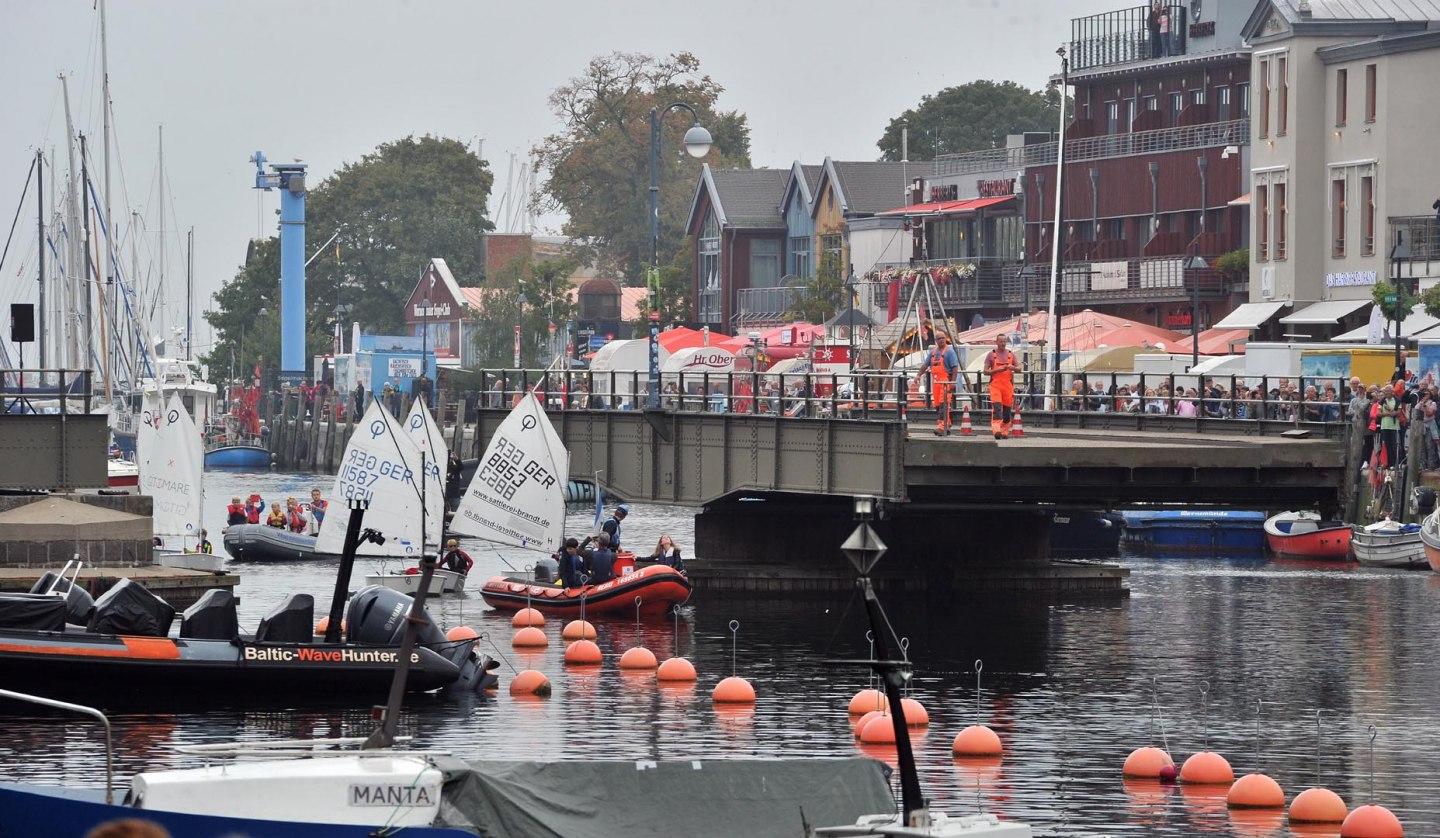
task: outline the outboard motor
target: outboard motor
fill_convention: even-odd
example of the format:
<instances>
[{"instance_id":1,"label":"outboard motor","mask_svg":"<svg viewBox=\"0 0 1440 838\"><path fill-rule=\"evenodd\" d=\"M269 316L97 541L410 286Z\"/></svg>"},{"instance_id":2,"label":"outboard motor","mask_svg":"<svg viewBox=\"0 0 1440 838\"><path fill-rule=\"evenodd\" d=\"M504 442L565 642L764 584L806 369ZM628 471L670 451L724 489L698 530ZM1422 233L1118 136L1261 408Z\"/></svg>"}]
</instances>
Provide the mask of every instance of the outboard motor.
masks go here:
<instances>
[{"instance_id":1,"label":"outboard motor","mask_svg":"<svg viewBox=\"0 0 1440 838\"><path fill-rule=\"evenodd\" d=\"M558 562L553 556L546 556L536 561L533 570L533 578L535 582L547 584L555 581L558 577Z\"/></svg>"},{"instance_id":2,"label":"outboard motor","mask_svg":"<svg viewBox=\"0 0 1440 838\"><path fill-rule=\"evenodd\" d=\"M495 672L501 664L487 656L481 655L472 649L474 640L456 646L465 651L465 657L459 661L455 661L459 667L460 674L456 681L444 690L448 693L469 693L482 694L486 691L492 691L498 688L499 680Z\"/></svg>"},{"instance_id":3,"label":"outboard motor","mask_svg":"<svg viewBox=\"0 0 1440 838\"><path fill-rule=\"evenodd\" d=\"M87 590L52 572L48 571L40 576L30 590L30 594L45 594L53 596L57 593L64 595L65 605L65 622L72 625L86 626L95 608L95 602Z\"/></svg>"},{"instance_id":4,"label":"outboard motor","mask_svg":"<svg viewBox=\"0 0 1440 838\"><path fill-rule=\"evenodd\" d=\"M309 594L297 593L290 596L266 615L260 622L254 638L256 643L265 642L308 643L314 638L314 598Z\"/></svg>"},{"instance_id":5,"label":"outboard motor","mask_svg":"<svg viewBox=\"0 0 1440 838\"><path fill-rule=\"evenodd\" d=\"M179 636L188 639L231 640L239 636L236 600L232 592L222 589L210 589L182 614Z\"/></svg>"},{"instance_id":6,"label":"outboard motor","mask_svg":"<svg viewBox=\"0 0 1440 838\"><path fill-rule=\"evenodd\" d=\"M350 642L381 646L394 646L400 644L405 628L405 620L413 603L409 595L381 586L369 586L357 592L350 600L346 622L346 639ZM439 651L446 639L427 612L423 614L424 624L420 626L417 636L417 643Z\"/></svg>"},{"instance_id":7,"label":"outboard motor","mask_svg":"<svg viewBox=\"0 0 1440 838\"><path fill-rule=\"evenodd\" d=\"M172 606L131 579L126 578L119 581L94 603L94 608L86 625L87 630L94 633L101 633L164 637L168 634L176 612Z\"/></svg>"}]
</instances>

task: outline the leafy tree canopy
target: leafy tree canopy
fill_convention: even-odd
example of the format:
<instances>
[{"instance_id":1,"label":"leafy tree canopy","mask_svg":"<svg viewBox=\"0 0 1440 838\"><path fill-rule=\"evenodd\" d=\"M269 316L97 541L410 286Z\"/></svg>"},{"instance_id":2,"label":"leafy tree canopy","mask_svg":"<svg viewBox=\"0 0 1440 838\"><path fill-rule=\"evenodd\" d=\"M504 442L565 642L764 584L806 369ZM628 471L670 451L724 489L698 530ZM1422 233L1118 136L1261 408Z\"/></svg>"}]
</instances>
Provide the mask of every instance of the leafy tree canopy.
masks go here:
<instances>
[{"instance_id":1,"label":"leafy tree canopy","mask_svg":"<svg viewBox=\"0 0 1440 838\"><path fill-rule=\"evenodd\" d=\"M618 276L629 286L641 285L651 257L649 222L650 110L680 102L694 107L715 143L704 161L688 157L681 141L693 122L682 108L663 118L660 171L659 252L661 265L667 265L684 242L684 223L703 161L714 167L749 167L749 128L744 114L715 109L722 87L702 72L695 56L683 52L659 58L641 54L617 52L592 59L583 73L552 93L549 102L563 129L547 138L536 148L537 164L550 174L538 199L545 209L563 209L569 217L563 231L571 238L589 243L589 256L601 273Z\"/></svg>"},{"instance_id":2,"label":"leafy tree canopy","mask_svg":"<svg viewBox=\"0 0 1440 838\"><path fill-rule=\"evenodd\" d=\"M345 324L358 320L367 331L394 334L404 330L404 303L430 258L444 257L460 284L476 284L483 270L483 234L493 227L484 212L494 178L484 162L460 141L429 136L409 137L385 144L355 163L347 164L313 188L307 198L307 259L334 233L339 237L306 268L307 356L328 350L337 306L350 307L340 319ZM216 308L204 315L216 330L216 345L205 361L216 377L229 369L233 358L238 370L251 370L263 354L269 369L279 366L279 243L274 238L254 243L248 263L216 294Z\"/></svg>"},{"instance_id":3,"label":"leafy tree canopy","mask_svg":"<svg viewBox=\"0 0 1440 838\"><path fill-rule=\"evenodd\" d=\"M936 94L924 96L919 105L892 119L877 144L885 161L901 160L902 126L909 124L909 159L919 161L931 160L940 155L1003 147L1007 135L1033 131L1055 131L1058 127L1059 92L1053 87L1032 91L1012 81L977 80L966 84L947 88Z\"/></svg>"},{"instance_id":4,"label":"leafy tree canopy","mask_svg":"<svg viewBox=\"0 0 1440 838\"><path fill-rule=\"evenodd\" d=\"M569 278L578 265L574 259L532 260L526 259L515 261L496 273L483 293L483 300L475 327L469 330L475 353L475 365L482 369L510 369L514 360L514 327L521 325L521 368L533 369L548 366L556 353L564 353L565 323L573 318L573 305L566 294L570 289ZM525 304L520 305L517 290L525 295ZM557 327L553 333L549 330L552 323Z\"/></svg>"}]
</instances>

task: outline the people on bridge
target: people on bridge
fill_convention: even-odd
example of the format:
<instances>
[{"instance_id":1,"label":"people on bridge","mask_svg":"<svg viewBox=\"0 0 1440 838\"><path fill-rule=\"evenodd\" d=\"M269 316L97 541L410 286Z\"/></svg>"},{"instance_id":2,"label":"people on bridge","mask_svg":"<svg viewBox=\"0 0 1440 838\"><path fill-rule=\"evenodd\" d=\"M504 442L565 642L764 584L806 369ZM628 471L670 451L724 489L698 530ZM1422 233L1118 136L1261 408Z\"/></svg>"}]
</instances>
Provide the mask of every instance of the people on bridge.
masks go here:
<instances>
[{"instance_id":1,"label":"people on bridge","mask_svg":"<svg viewBox=\"0 0 1440 838\"><path fill-rule=\"evenodd\" d=\"M990 376L991 421L992 433L996 439L1008 439L1011 435L1014 407L1014 372L1019 366L1018 358L1007 347L1007 335L1001 334L996 337L996 348L986 355L984 362L984 374Z\"/></svg>"},{"instance_id":2,"label":"people on bridge","mask_svg":"<svg viewBox=\"0 0 1440 838\"><path fill-rule=\"evenodd\" d=\"M442 568L466 576L474 564L473 559L464 551L459 548L457 539L451 538L446 543L446 551L440 563Z\"/></svg>"},{"instance_id":3,"label":"people on bridge","mask_svg":"<svg viewBox=\"0 0 1440 838\"><path fill-rule=\"evenodd\" d=\"M920 368L915 377L929 374L931 390L931 401L937 415L935 431L935 435L948 435L951 427L951 409L959 365L958 357L945 334L937 334L934 347L926 352Z\"/></svg>"},{"instance_id":4,"label":"people on bridge","mask_svg":"<svg viewBox=\"0 0 1440 838\"><path fill-rule=\"evenodd\" d=\"M601 584L612 580L616 578L614 567L616 552L612 547L608 534L602 532L596 539L596 547L592 552L589 558L589 584Z\"/></svg>"}]
</instances>

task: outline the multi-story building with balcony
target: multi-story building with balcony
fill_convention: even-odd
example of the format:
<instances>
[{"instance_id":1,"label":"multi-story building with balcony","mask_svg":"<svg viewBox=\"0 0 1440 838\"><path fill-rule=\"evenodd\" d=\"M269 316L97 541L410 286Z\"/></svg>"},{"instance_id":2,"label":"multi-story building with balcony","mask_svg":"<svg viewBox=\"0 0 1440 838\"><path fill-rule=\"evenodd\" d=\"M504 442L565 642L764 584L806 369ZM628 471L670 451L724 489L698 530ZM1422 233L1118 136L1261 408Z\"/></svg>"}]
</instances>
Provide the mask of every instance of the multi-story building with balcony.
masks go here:
<instances>
[{"instance_id":1,"label":"multi-story building with balcony","mask_svg":"<svg viewBox=\"0 0 1440 838\"><path fill-rule=\"evenodd\" d=\"M1440 73L1440 3L1430 0L1269 0L1255 7L1242 33L1253 47L1250 72L1256 87L1251 125L1252 231L1250 302L1256 310L1289 308L1279 319L1295 333L1319 339L1362 324L1368 318L1375 282L1400 276L1426 287L1433 282L1432 264L1440 253L1434 204L1440 183L1434 176L1440 109L1434 106L1433 86ZM1392 259L1397 243L1404 246L1399 260Z\"/></svg>"}]
</instances>

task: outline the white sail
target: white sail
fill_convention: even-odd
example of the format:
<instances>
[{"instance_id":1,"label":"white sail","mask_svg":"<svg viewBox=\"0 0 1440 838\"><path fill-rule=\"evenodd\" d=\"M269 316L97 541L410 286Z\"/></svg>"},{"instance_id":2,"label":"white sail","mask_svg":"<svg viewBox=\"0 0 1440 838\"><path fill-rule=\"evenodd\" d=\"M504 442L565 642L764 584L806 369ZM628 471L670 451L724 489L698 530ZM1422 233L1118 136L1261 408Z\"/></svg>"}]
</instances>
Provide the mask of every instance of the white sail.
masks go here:
<instances>
[{"instance_id":1,"label":"white sail","mask_svg":"<svg viewBox=\"0 0 1440 838\"><path fill-rule=\"evenodd\" d=\"M156 449L156 432L160 422L162 405L158 390L147 389L142 393L141 410L137 419L135 461L143 476L146 469L147 460Z\"/></svg>"},{"instance_id":2,"label":"white sail","mask_svg":"<svg viewBox=\"0 0 1440 838\"><path fill-rule=\"evenodd\" d=\"M449 453L442 434L424 403L423 399L418 398L413 401L410 412L405 421L405 429L411 439L426 457L425 503L425 535L427 544L439 546L443 531L445 504L445 470L447 466Z\"/></svg>"},{"instance_id":3,"label":"white sail","mask_svg":"<svg viewBox=\"0 0 1440 838\"><path fill-rule=\"evenodd\" d=\"M565 512L564 487L569 471L569 455L532 391L517 405L496 431L451 523L451 530L499 543L548 552L559 550L563 537Z\"/></svg>"},{"instance_id":4,"label":"white sail","mask_svg":"<svg viewBox=\"0 0 1440 838\"><path fill-rule=\"evenodd\" d=\"M203 500L202 476L203 468L203 451L200 433L178 394L172 394L163 413L158 416L159 427L149 431L151 448L141 469L140 488L142 493L153 497L153 531L158 535L198 538Z\"/></svg>"},{"instance_id":5,"label":"white sail","mask_svg":"<svg viewBox=\"0 0 1440 838\"><path fill-rule=\"evenodd\" d=\"M381 533L386 538L385 544L362 543L356 556L420 558L421 552L419 534L421 515L421 453L395 419L373 398L366 412L353 431L328 498L329 504L315 547L318 553L338 554L342 553L350 516L348 499L359 498L370 501L364 519L364 527Z\"/></svg>"}]
</instances>

